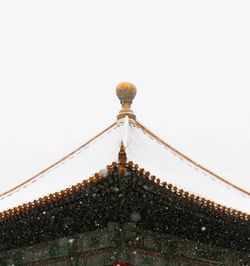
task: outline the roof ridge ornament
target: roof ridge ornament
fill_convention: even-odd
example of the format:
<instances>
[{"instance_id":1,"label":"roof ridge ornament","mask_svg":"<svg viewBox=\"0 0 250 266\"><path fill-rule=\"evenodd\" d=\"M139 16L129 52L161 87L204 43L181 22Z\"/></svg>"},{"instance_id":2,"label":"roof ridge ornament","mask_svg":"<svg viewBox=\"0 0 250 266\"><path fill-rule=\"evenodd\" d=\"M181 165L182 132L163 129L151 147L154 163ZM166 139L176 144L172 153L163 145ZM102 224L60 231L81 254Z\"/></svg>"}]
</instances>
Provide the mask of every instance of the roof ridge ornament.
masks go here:
<instances>
[{"instance_id":1,"label":"roof ridge ornament","mask_svg":"<svg viewBox=\"0 0 250 266\"><path fill-rule=\"evenodd\" d=\"M126 149L123 143L123 141L121 141L119 154L118 155L118 159L119 163L118 164L118 169L120 176L125 176L127 172L126 167L127 160Z\"/></svg>"},{"instance_id":2,"label":"roof ridge ornament","mask_svg":"<svg viewBox=\"0 0 250 266\"><path fill-rule=\"evenodd\" d=\"M123 141L121 141L120 149L118 157L119 162L121 165L125 165L127 161L126 149L123 143Z\"/></svg>"},{"instance_id":3,"label":"roof ridge ornament","mask_svg":"<svg viewBox=\"0 0 250 266\"><path fill-rule=\"evenodd\" d=\"M117 97L118 97L122 105L122 108L119 113L117 117L117 119L120 119L125 117L126 116L130 117L128 118L136 119L136 117L132 110L131 109L131 105L136 95L137 90L135 86L131 83L127 82L122 82L117 85L116 90Z\"/></svg>"}]
</instances>

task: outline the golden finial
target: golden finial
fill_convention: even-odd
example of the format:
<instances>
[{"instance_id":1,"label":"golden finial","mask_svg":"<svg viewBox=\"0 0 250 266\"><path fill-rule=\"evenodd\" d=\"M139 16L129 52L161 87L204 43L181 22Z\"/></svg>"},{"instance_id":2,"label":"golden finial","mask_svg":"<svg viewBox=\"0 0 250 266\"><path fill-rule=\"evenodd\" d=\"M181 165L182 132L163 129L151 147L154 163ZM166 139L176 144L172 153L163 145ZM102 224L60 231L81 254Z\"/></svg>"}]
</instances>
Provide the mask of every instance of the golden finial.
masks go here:
<instances>
[{"instance_id":1,"label":"golden finial","mask_svg":"<svg viewBox=\"0 0 250 266\"><path fill-rule=\"evenodd\" d=\"M126 116L127 116L134 119L136 118L132 110L131 111L131 106L132 102L136 95L137 90L135 86L132 84L127 82L123 82L119 84L118 84L116 88L116 93L122 105L122 108L117 117L118 119L123 118Z\"/></svg>"}]
</instances>

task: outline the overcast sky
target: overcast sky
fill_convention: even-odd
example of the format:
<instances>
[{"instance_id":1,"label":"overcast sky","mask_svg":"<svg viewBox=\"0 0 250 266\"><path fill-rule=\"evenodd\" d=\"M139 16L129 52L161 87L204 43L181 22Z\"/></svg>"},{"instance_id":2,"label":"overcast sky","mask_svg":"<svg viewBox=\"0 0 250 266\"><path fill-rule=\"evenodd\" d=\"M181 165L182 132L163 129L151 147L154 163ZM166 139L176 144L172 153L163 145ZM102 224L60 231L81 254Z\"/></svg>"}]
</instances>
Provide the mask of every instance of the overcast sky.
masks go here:
<instances>
[{"instance_id":1,"label":"overcast sky","mask_svg":"<svg viewBox=\"0 0 250 266\"><path fill-rule=\"evenodd\" d=\"M115 120L120 106L115 94L115 86L122 81L133 82L139 90L133 105L133 109L139 121L173 146L201 164L236 184L250 191L250 78L250 1L152 1L119 0L91 1L0 1L0 93L0 166L1 192L23 181L83 143Z\"/></svg>"}]
</instances>

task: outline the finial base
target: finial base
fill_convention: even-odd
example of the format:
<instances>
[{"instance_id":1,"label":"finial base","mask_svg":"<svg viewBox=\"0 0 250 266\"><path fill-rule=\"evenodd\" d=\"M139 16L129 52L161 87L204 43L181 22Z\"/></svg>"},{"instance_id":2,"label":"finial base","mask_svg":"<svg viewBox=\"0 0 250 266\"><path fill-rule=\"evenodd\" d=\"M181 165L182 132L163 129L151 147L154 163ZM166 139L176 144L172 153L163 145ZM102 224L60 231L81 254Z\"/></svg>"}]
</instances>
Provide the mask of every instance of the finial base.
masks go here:
<instances>
[{"instance_id":1,"label":"finial base","mask_svg":"<svg viewBox=\"0 0 250 266\"><path fill-rule=\"evenodd\" d=\"M132 119L136 120L136 116L135 115L132 111L132 110L129 112L124 112L124 110L121 110L119 114L117 116L118 121L120 119L126 118L124 117L128 116L131 120Z\"/></svg>"}]
</instances>

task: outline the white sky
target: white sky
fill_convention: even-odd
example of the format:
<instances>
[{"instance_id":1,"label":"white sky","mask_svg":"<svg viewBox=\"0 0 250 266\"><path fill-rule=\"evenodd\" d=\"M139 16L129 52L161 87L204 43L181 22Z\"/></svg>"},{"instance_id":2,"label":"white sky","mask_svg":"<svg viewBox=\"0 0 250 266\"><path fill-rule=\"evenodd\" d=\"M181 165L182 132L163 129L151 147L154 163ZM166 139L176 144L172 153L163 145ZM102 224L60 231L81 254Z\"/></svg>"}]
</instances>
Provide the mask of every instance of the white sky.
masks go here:
<instances>
[{"instance_id":1,"label":"white sky","mask_svg":"<svg viewBox=\"0 0 250 266\"><path fill-rule=\"evenodd\" d=\"M116 119L120 106L115 94L115 85L122 81L129 81L137 85L138 91L133 107L138 119L166 141L193 159L238 185L250 190L250 106L249 102L250 90L250 1L131 1L108 0L102 1L0 1L0 168L1 192L23 181L86 141Z\"/></svg>"}]
</instances>

